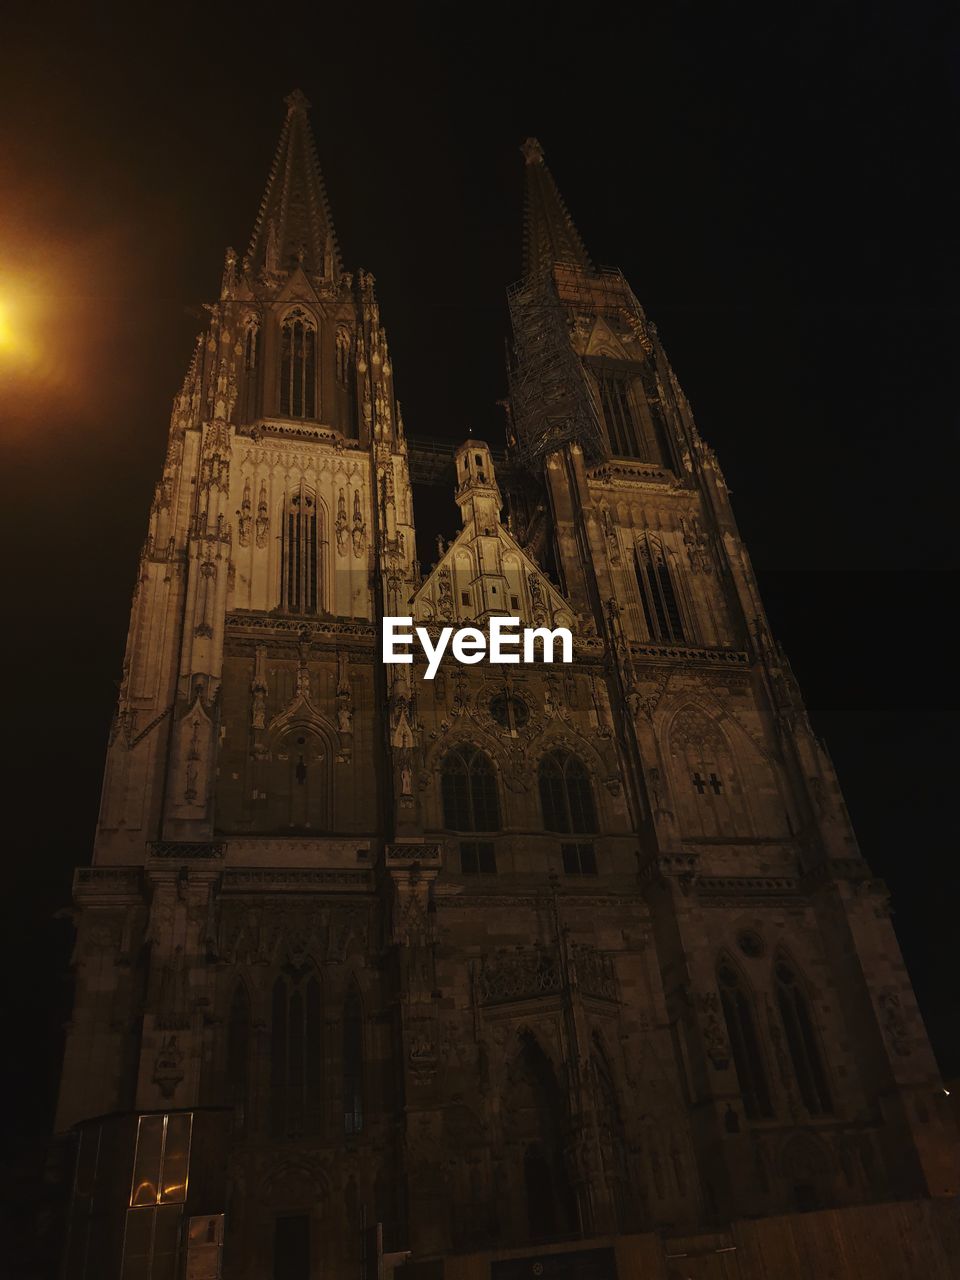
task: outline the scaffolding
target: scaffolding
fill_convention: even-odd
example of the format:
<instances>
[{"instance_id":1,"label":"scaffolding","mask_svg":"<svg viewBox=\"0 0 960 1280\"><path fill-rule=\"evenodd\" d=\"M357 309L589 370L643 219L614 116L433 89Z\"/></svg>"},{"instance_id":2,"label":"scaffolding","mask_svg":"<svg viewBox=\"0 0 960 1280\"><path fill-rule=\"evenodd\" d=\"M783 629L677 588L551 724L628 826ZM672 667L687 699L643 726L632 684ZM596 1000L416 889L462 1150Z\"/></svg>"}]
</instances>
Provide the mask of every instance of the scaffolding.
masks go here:
<instances>
[{"instance_id":1,"label":"scaffolding","mask_svg":"<svg viewBox=\"0 0 960 1280\"><path fill-rule=\"evenodd\" d=\"M606 268L593 272L571 264L556 263L551 271L529 275L508 289L508 301L514 337L515 362L510 372L510 391L517 450L521 463L529 466L568 442L579 442L589 463L603 460L608 451L599 412L580 358L571 340L571 325L579 314L618 317L626 320L646 349L649 343L643 310L620 271Z\"/></svg>"},{"instance_id":2,"label":"scaffolding","mask_svg":"<svg viewBox=\"0 0 960 1280\"><path fill-rule=\"evenodd\" d=\"M621 317L644 325L645 321L643 310L622 272L615 268L603 267L591 273L565 263L557 263L553 270L556 293L561 302L577 310L605 316L610 318Z\"/></svg>"}]
</instances>

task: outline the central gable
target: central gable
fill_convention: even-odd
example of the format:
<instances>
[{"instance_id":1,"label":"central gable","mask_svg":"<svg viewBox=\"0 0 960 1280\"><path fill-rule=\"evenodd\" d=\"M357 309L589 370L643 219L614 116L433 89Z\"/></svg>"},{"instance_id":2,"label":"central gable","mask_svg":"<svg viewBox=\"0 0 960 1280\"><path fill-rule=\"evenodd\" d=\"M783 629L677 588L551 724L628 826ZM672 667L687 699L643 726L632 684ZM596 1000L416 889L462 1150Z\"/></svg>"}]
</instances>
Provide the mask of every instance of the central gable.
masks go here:
<instances>
[{"instance_id":1,"label":"central gable","mask_svg":"<svg viewBox=\"0 0 960 1280\"><path fill-rule=\"evenodd\" d=\"M524 626L564 626L573 629L575 615L570 605L549 581L541 569L501 524L489 536L475 537L469 529L463 529L445 550L412 599L411 612L415 622L462 623L487 620L492 614L518 617Z\"/></svg>"}]
</instances>

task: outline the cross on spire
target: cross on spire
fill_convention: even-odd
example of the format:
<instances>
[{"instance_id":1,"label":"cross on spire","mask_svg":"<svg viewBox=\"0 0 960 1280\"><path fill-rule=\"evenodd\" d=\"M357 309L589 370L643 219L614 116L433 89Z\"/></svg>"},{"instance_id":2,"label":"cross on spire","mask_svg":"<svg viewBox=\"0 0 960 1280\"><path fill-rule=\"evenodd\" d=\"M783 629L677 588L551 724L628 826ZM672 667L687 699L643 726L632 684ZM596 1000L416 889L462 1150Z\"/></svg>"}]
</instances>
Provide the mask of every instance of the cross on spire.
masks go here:
<instances>
[{"instance_id":1,"label":"cross on spire","mask_svg":"<svg viewBox=\"0 0 960 1280\"><path fill-rule=\"evenodd\" d=\"M287 113L248 251L249 265L255 271L264 268L271 272L287 272L299 263L310 274L336 277L342 268L331 214L308 117L310 103L299 88L286 97Z\"/></svg>"},{"instance_id":2,"label":"cross on spire","mask_svg":"<svg viewBox=\"0 0 960 1280\"><path fill-rule=\"evenodd\" d=\"M524 256L524 276L537 275L550 270L556 262L571 264L592 272L593 265L577 229L546 163L542 147L537 138L526 139L521 149L525 162Z\"/></svg>"}]
</instances>

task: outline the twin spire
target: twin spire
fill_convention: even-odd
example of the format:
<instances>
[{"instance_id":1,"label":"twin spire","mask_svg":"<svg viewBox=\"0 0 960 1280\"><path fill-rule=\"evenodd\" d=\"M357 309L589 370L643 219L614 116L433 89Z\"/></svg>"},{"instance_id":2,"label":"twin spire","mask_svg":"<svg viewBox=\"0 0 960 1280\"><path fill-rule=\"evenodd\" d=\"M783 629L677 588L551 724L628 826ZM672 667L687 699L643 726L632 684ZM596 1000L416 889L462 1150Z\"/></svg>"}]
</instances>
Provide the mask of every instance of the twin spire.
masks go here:
<instances>
[{"instance_id":1,"label":"twin spire","mask_svg":"<svg viewBox=\"0 0 960 1280\"><path fill-rule=\"evenodd\" d=\"M251 271L287 272L299 263L307 273L335 280L341 271L341 261L329 204L308 118L309 102L299 89L286 98L287 113L246 258ZM521 148L525 161L524 237L524 276L539 276L547 272L558 262L593 271L593 264L544 159L542 147L536 139L528 138Z\"/></svg>"}]
</instances>

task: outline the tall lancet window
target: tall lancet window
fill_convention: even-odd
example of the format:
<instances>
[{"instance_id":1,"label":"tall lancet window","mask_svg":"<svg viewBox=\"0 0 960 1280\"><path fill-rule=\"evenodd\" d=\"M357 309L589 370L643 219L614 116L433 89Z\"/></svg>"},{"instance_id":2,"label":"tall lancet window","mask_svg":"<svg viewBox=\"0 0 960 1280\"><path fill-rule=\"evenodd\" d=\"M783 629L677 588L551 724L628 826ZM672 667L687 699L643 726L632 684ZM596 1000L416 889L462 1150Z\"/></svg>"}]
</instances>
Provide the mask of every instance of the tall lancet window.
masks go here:
<instances>
[{"instance_id":1,"label":"tall lancet window","mask_svg":"<svg viewBox=\"0 0 960 1280\"><path fill-rule=\"evenodd\" d=\"M641 371L642 387L653 429L653 436L660 462L668 466L674 466L662 405L660 398L655 369L655 363L652 358L644 364Z\"/></svg>"},{"instance_id":2,"label":"tall lancet window","mask_svg":"<svg viewBox=\"0 0 960 1280\"><path fill-rule=\"evenodd\" d=\"M295 1136L319 1131L322 1123L322 1005L319 981L309 966L296 968L291 964L284 975L276 978L272 998L270 1071L272 1128L275 1136Z\"/></svg>"},{"instance_id":3,"label":"tall lancet window","mask_svg":"<svg viewBox=\"0 0 960 1280\"><path fill-rule=\"evenodd\" d=\"M647 452L638 423L631 396L631 376L621 371L600 368L597 374L602 406L612 453L616 456L646 460Z\"/></svg>"},{"instance_id":4,"label":"tall lancet window","mask_svg":"<svg viewBox=\"0 0 960 1280\"><path fill-rule=\"evenodd\" d=\"M596 380L599 402L611 454L615 457L626 458L668 466L673 464L655 366L653 357L638 364L602 355L591 357L588 361Z\"/></svg>"},{"instance_id":5,"label":"tall lancet window","mask_svg":"<svg viewBox=\"0 0 960 1280\"><path fill-rule=\"evenodd\" d=\"M344 1128L347 1135L361 1134L363 1127L363 1014L360 994L355 984L351 982L345 998L343 1018L343 1090Z\"/></svg>"},{"instance_id":6,"label":"tall lancet window","mask_svg":"<svg viewBox=\"0 0 960 1280\"><path fill-rule=\"evenodd\" d=\"M284 608L292 614L315 614L318 608L319 548L321 529L316 495L302 484L298 490L289 496L286 505L283 533L283 575L281 599Z\"/></svg>"},{"instance_id":7,"label":"tall lancet window","mask_svg":"<svg viewBox=\"0 0 960 1280\"><path fill-rule=\"evenodd\" d=\"M720 998L746 1113L749 1118L769 1117L773 1115L765 1064L756 1027L754 1002L737 971L728 960L722 959L717 973Z\"/></svg>"},{"instance_id":8,"label":"tall lancet window","mask_svg":"<svg viewBox=\"0 0 960 1280\"><path fill-rule=\"evenodd\" d=\"M783 1023L790 1055L801 1096L808 1111L814 1115L833 1113L833 1104L806 995L793 968L782 957L775 965L776 992L778 1007Z\"/></svg>"},{"instance_id":9,"label":"tall lancet window","mask_svg":"<svg viewBox=\"0 0 960 1280\"><path fill-rule=\"evenodd\" d=\"M281 365L280 410L285 417L315 418L316 414L316 326L303 310L298 308L286 315L281 328Z\"/></svg>"},{"instance_id":10,"label":"tall lancet window","mask_svg":"<svg viewBox=\"0 0 960 1280\"><path fill-rule=\"evenodd\" d=\"M634 564L645 621L651 639L682 643L685 638L682 618L665 551L661 540L657 535L648 533L640 536L635 545Z\"/></svg>"}]
</instances>

